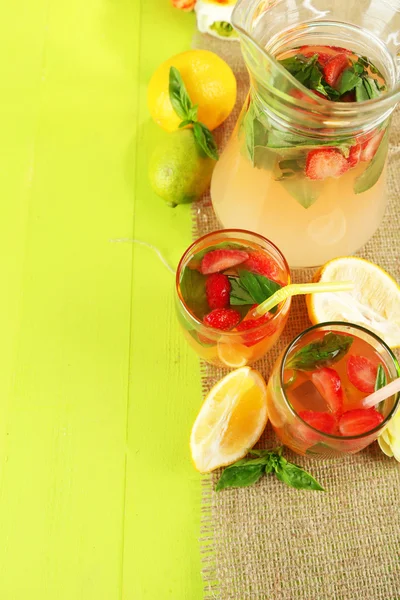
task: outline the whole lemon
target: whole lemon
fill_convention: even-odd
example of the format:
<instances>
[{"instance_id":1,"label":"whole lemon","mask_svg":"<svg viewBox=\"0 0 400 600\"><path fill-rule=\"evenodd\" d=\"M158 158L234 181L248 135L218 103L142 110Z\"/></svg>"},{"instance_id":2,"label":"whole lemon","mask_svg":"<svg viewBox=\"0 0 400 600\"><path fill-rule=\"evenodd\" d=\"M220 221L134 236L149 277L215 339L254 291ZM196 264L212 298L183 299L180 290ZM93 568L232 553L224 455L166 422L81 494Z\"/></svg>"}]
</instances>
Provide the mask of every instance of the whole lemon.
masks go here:
<instances>
[{"instance_id":1,"label":"whole lemon","mask_svg":"<svg viewBox=\"0 0 400 600\"><path fill-rule=\"evenodd\" d=\"M210 130L214 129L228 117L234 107L236 99L236 79L231 69L226 62L213 52L202 50L191 50L176 55L160 65L154 73L149 83L147 96L149 110L154 121L164 129L170 132L177 130L181 120L175 112L169 98L169 75L170 67L173 66L177 68L184 82L190 98L194 105L198 104L198 120L205 124Z\"/></svg>"},{"instance_id":2,"label":"whole lemon","mask_svg":"<svg viewBox=\"0 0 400 600\"><path fill-rule=\"evenodd\" d=\"M179 204L190 203L200 198L210 184L211 177L216 161L206 156L196 143L192 129L181 129L166 136L164 140L154 150L149 163L149 177L151 185L154 191L171 206L174 207Z\"/></svg>"}]
</instances>

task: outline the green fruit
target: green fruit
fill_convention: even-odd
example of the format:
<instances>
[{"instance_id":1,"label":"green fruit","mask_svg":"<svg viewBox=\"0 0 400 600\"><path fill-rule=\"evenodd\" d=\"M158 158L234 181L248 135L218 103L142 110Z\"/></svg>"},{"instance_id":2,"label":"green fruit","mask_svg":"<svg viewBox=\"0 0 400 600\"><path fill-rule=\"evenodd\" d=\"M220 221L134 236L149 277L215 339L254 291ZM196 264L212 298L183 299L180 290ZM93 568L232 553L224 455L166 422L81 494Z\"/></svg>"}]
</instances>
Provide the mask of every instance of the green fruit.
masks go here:
<instances>
[{"instance_id":1,"label":"green fruit","mask_svg":"<svg viewBox=\"0 0 400 600\"><path fill-rule=\"evenodd\" d=\"M155 149L150 159L149 168L149 176L151 185L156 194L166 201L170 206L174 207L179 204L190 203L200 198L209 186L212 174L216 161L206 156L196 143L192 129L183 129L168 134L163 141Z\"/></svg>"}]
</instances>

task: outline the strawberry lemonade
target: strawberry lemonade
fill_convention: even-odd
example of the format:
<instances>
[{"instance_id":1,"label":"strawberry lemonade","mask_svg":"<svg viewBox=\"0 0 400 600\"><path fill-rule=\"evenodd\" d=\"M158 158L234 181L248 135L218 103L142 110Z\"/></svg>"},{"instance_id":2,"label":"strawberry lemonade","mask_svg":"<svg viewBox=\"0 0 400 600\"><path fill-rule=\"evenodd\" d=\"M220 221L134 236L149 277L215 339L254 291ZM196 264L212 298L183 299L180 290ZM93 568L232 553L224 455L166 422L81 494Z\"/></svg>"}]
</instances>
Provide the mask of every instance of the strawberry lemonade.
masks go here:
<instances>
[{"instance_id":1,"label":"strawberry lemonade","mask_svg":"<svg viewBox=\"0 0 400 600\"><path fill-rule=\"evenodd\" d=\"M365 398L397 377L400 373L398 364L390 349L375 335L360 327L338 322L314 326L297 337L275 367L268 386L268 409L271 422L282 442L296 452L302 454L321 455L325 457L357 452L375 440L396 409L399 400L398 395L384 401L374 408L364 408L363 403Z\"/></svg>"},{"instance_id":2,"label":"strawberry lemonade","mask_svg":"<svg viewBox=\"0 0 400 600\"><path fill-rule=\"evenodd\" d=\"M386 86L384 78L376 66L366 57L341 47L310 45L278 53L275 57L286 71L287 85L285 91L292 111L297 111L298 122L287 123L273 115L262 99L263 87L257 95L251 91L235 130L214 171L211 187L211 195L216 214L225 227L242 226L266 236L279 246L292 267L317 266L336 256L352 254L372 236L380 222L386 206L385 179L388 142L388 118L378 118L348 131L355 116L345 118L347 108L361 106L354 115L361 115L364 102L385 96ZM327 115L319 125L308 127L300 125L300 119L308 117L315 119L314 113L322 104ZM300 85L292 86L293 77ZM345 121L347 129L340 128Z\"/></svg>"},{"instance_id":3,"label":"strawberry lemonade","mask_svg":"<svg viewBox=\"0 0 400 600\"><path fill-rule=\"evenodd\" d=\"M290 298L261 317L256 318L252 313L256 307L282 287L290 283L289 269L284 257L272 243L258 235L242 230L223 230L206 235L190 246L181 259L177 272L176 285L176 304L178 317L187 341L200 357L219 367L237 368L252 363L264 355L279 337L286 323L289 312Z\"/></svg>"}]
</instances>

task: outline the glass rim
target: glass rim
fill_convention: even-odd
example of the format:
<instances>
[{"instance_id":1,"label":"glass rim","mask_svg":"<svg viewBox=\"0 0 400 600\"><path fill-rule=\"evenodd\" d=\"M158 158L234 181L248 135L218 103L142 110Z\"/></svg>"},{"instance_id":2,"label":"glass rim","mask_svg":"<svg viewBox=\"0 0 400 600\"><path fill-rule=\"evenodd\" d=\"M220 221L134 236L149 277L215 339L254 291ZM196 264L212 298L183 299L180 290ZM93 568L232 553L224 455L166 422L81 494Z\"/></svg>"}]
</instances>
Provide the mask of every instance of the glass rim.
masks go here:
<instances>
[{"instance_id":1,"label":"glass rim","mask_svg":"<svg viewBox=\"0 0 400 600\"><path fill-rule=\"evenodd\" d=\"M316 329L325 327L338 326L343 326L363 332L375 339L388 353L393 363L399 377L400 375L400 365L395 355L388 345L377 335L373 332L358 324L342 321L328 321L311 326L298 334L287 347L284 352L279 369L279 381L285 403L291 414L297 418L307 427L321 435L330 439L339 440L355 440L364 438L384 428L387 423L396 412L400 402L400 392L394 394L395 399L394 404L391 410L381 423L367 432L360 434L349 436L341 436L322 432L304 421L293 407L290 402L286 394L283 379L285 363L292 348L303 336Z\"/></svg>"},{"instance_id":2,"label":"glass rim","mask_svg":"<svg viewBox=\"0 0 400 600\"><path fill-rule=\"evenodd\" d=\"M372 113L373 109L380 113L379 121L381 122L389 116L394 109L400 97L400 83L396 84L379 97L360 102L333 102L324 98L320 98L303 85L280 64L273 55L266 51L250 33L246 29L239 14L242 9L242 5L249 0L237 0L231 18L231 23L238 33L260 52L264 55L267 60L272 62L274 66L279 72L290 80L292 84L304 93L310 98L315 101L312 106L312 111L317 113L322 116L328 118L336 117L349 118L353 115L359 115L360 112L367 113ZM309 101L304 101L296 98L295 105L310 111L310 105ZM289 95L274 88L274 93L281 98L292 100ZM248 9L247 18L249 18L249 14L255 12L256 8L251 5ZM350 24L345 22L338 22L342 27ZM321 24L324 22L316 20L315 23ZM257 0L257 5L261 0Z\"/></svg>"},{"instance_id":3,"label":"glass rim","mask_svg":"<svg viewBox=\"0 0 400 600\"><path fill-rule=\"evenodd\" d=\"M230 228L228 229L221 229L205 234L193 242L186 250L183 254L179 262L176 270L175 287L179 301L185 312L196 325L204 328L215 334L223 335L229 337L240 337L244 334L248 334L259 330L270 325L276 319L279 317L286 307L289 308L291 303L291 297L287 298L272 316L267 322L241 332L242 331L225 331L213 328L205 324L190 311L184 300L180 290L180 275L182 270L183 262L194 248L201 242L214 235L230 233L237 234L240 239L240 234L250 235L269 245L277 252L283 263L288 276L288 286L291 279L290 268L284 256L277 246L270 240L259 234L252 231L243 229Z\"/></svg>"}]
</instances>

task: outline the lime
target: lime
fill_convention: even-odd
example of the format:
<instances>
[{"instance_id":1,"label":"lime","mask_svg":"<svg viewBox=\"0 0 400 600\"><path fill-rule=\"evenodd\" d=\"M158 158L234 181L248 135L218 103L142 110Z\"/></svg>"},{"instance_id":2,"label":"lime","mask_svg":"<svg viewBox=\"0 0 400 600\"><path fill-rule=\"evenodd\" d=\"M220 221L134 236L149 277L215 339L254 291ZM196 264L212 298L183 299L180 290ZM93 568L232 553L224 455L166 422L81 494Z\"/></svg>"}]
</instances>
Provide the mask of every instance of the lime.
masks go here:
<instances>
[{"instance_id":1,"label":"lime","mask_svg":"<svg viewBox=\"0 0 400 600\"><path fill-rule=\"evenodd\" d=\"M149 176L151 185L156 194L166 201L170 206L174 207L179 204L190 203L198 199L206 190L210 183L212 172L216 161L206 156L196 143L192 129L185 129L168 134L163 141L154 150L149 162Z\"/></svg>"}]
</instances>

